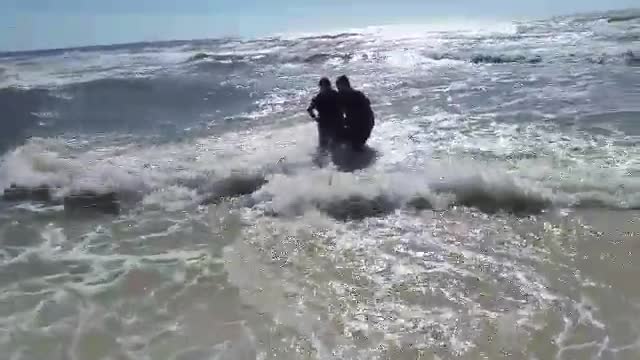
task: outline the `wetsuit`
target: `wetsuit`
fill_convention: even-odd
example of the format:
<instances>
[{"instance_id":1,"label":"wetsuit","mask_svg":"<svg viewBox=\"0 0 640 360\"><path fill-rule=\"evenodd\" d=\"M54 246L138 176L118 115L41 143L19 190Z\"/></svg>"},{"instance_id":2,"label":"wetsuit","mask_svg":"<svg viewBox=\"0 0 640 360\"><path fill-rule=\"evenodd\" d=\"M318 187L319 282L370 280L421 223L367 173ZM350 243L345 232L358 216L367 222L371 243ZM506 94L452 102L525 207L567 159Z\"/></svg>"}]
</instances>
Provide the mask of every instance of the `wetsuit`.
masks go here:
<instances>
[{"instance_id":1,"label":"wetsuit","mask_svg":"<svg viewBox=\"0 0 640 360\"><path fill-rule=\"evenodd\" d=\"M345 114L346 128L343 136L344 140L350 143L354 149L361 150L370 136L375 123L373 110L371 108L370 101L361 91L351 89L339 92L341 107Z\"/></svg>"},{"instance_id":2,"label":"wetsuit","mask_svg":"<svg viewBox=\"0 0 640 360\"><path fill-rule=\"evenodd\" d=\"M331 142L336 140L340 131L344 125L343 117L340 106L338 92L332 89L322 91L312 99L310 106L307 110L311 116L315 118L318 126L318 143L321 148L327 148ZM317 118L313 113L314 108L318 113Z\"/></svg>"}]
</instances>

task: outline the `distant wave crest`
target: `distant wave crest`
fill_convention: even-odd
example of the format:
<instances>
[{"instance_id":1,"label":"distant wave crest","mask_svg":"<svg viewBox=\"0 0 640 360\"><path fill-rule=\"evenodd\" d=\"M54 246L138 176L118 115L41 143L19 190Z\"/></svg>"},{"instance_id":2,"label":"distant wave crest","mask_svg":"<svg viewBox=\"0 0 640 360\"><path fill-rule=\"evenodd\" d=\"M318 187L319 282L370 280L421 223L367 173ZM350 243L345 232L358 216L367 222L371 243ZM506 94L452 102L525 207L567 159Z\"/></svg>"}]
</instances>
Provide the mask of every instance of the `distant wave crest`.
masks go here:
<instances>
[{"instance_id":1,"label":"distant wave crest","mask_svg":"<svg viewBox=\"0 0 640 360\"><path fill-rule=\"evenodd\" d=\"M607 19L609 23L623 22L635 20L640 19L640 14L631 14L629 15L613 16Z\"/></svg>"},{"instance_id":2,"label":"distant wave crest","mask_svg":"<svg viewBox=\"0 0 640 360\"><path fill-rule=\"evenodd\" d=\"M216 114L221 117L228 115L249 111L255 108L248 89L212 80L193 78L114 78L100 79L53 88L8 88L0 89L0 107L3 111L2 131L0 135L0 151L21 143L28 136L38 135L42 131L56 129L103 131L123 130L128 131L147 130L151 127L182 120L184 124L196 120L204 113ZM48 114L45 120L41 114Z\"/></svg>"}]
</instances>

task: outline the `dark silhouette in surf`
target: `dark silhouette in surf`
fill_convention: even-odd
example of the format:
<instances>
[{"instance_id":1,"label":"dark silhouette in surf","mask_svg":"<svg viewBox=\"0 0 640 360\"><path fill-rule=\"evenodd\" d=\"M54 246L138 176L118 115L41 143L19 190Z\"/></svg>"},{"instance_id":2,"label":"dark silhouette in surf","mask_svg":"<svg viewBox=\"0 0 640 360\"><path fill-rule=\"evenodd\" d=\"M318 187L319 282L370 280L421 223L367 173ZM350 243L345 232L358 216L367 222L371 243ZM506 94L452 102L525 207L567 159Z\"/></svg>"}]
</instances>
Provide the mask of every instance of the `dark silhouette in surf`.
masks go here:
<instances>
[{"instance_id":1,"label":"dark silhouette in surf","mask_svg":"<svg viewBox=\"0 0 640 360\"><path fill-rule=\"evenodd\" d=\"M352 88L349 80L346 75L341 75L336 81L336 86L338 90L340 106L345 118L345 126L342 132L341 138L350 145L353 150L358 151L363 151L366 143L370 136L375 124L375 118L370 101L361 91Z\"/></svg>"},{"instance_id":2,"label":"dark silhouette in surf","mask_svg":"<svg viewBox=\"0 0 640 360\"><path fill-rule=\"evenodd\" d=\"M325 156L329 151L331 160L340 171L353 171L363 169L371 165L377 157L376 151L366 146L366 142L370 136L374 123L374 115L368 98L360 91L353 89L350 84L349 79L345 76L340 76L335 83L340 91L334 91L328 78L323 77L319 82L320 91L313 99L307 110L310 116L315 119L318 125L318 143L320 151L314 162L320 166L324 166Z\"/></svg>"},{"instance_id":3,"label":"dark silhouette in surf","mask_svg":"<svg viewBox=\"0 0 640 360\"><path fill-rule=\"evenodd\" d=\"M318 145L321 150L328 150L329 147L337 144L339 134L344 125L343 117L340 106L338 92L332 88L331 82L327 77L322 77L319 82L320 91L312 100L307 110L310 116L317 122L318 130Z\"/></svg>"}]
</instances>

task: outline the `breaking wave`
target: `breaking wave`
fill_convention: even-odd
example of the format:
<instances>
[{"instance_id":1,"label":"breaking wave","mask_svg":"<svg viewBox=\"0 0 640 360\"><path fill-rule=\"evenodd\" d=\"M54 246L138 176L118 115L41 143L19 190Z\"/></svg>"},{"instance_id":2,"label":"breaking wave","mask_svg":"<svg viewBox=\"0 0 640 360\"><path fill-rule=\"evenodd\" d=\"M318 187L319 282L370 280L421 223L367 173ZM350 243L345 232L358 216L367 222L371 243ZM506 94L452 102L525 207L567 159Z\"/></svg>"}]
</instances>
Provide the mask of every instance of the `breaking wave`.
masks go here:
<instances>
[{"instance_id":1,"label":"breaking wave","mask_svg":"<svg viewBox=\"0 0 640 360\"><path fill-rule=\"evenodd\" d=\"M338 220L359 220L369 217L384 216L397 210L443 210L453 206L462 206L476 209L486 213L506 212L521 216L534 214L560 207L577 207L630 208L601 193L582 194L579 201L573 200L571 195L556 192L504 174L500 176L488 176L484 174L454 178L444 181L431 181L417 175L400 174L361 179L349 174L326 172L321 171L290 176L279 174L270 179L263 187L253 194L254 199L265 207L267 212L279 216L296 216L312 209L321 211Z\"/></svg>"},{"instance_id":2,"label":"breaking wave","mask_svg":"<svg viewBox=\"0 0 640 360\"><path fill-rule=\"evenodd\" d=\"M514 56L506 55L486 55L480 54L472 57L470 61L475 64L486 63L496 64L509 63L521 63L536 64L542 62L542 57L539 56L527 57L523 55L512 55Z\"/></svg>"},{"instance_id":3,"label":"breaking wave","mask_svg":"<svg viewBox=\"0 0 640 360\"><path fill-rule=\"evenodd\" d=\"M635 20L640 19L640 14L631 14L629 15L613 16L607 19L609 20L606 20L610 23L623 22Z\"/></svg>"},{"instance_id":4,"label":"breaking wave","mask_svg":"<svg viewBox=\"0 0 640 360\"><path fill-rule=\"evenodd\" d=\"M640 197L631 193L622 200L605 188L579 187L564 186L563 190L495 170L492 174L478 170L461 175L452 169L447 170L431 168L429 175L406 171L394 173L360 172L336 172L331 168L319 169L314 166L311 158L297 165L275 167L271 161L243 163L230 158L231 169L223 163L214 164L210 170L196 167L188 171L173 172L171 168L159 169L144 164L134 157L136 149L119 151L125 158L99 158L97 154L83 156L71 155L66 145L52 140L36 139L4 156L0 169L0 184L3 190L15 185L30 188L50 187L54 199L87 191L98 194L112 193L124 200L137 202L143 199L145 205L166 203L175 208L224 202L234 198L243 197L242 206L255 207L275 216L298 216L310 210L318 210L338 220L360 220L365 218L383 216L398 210L442 210L455 206L474 208L485 213L508 212L519 216L539 213L557 208L594 208L627 209L639 207Z\"/></svg>"},{"instance_id":5,"label":"breaking wave","mask_svg":"<svg viewBox=\"0 0 640 360\"><path fill-rule=\"evenodd\" d=\"M199 71L230 71L247 70L259 65L289 64L296 65L336 65L352 63L387 63L390 59L390 55L383 52L320 52L309 55L293 54L264 54L242 55L214 54L198 53L187 62L196 66ZM429 51L419 55L428 61L456 61L477 64L515 64L532 65L544 63L548 61L541 55L525 54L496 54L486 53L470 54L445 52L441 53ZM639 60L632 50L616 54L597 54L576 56L576 54L565 54L563 60L569 62L579 61L600 64L604 64L625 62L629 65L635 65ZM635 34L625 34L619 36L621 41L632 41L639 35ZM556 54L553 61L558 59Z\"/></svg>"}]
</instances>

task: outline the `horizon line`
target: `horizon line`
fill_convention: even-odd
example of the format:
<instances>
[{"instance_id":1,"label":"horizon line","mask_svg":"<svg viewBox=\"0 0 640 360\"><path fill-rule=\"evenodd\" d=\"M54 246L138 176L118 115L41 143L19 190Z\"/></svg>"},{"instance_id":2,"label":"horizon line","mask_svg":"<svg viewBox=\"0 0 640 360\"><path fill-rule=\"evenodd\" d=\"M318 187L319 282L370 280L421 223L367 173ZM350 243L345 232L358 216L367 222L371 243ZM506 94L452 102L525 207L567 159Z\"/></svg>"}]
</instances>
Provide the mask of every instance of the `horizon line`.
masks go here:
<instances>
[{"instance_id":1,"label":"horizon line","mask_svg":"<svg viewBox=\"0 0 640 360\"><path fill-rule=\"evenodd\" d=\"M361 35L357 30L363 30L371 28L391 26L418 25L410 23L404 24L392 23L385 24L369 25L355 28L312 31L302 33L288 32L276 32L259 36L224 35L213 37L192 38L190 39L182 38L159 40L136 40L120 42L97 44L75 45L46 48L39 48L20 50L0 50L0 57L7 57L41 53L53 53L69 51L81 51L104 50L116 48L137 47L137 46L154 44L161 45L168 45L172 43L179 45L190 43L222 41L258 41L282 39L287 36L294 36L294 38L299 38L328 35L337 35L349 33ZM615 12L640 11L640 8L622 8L599 11L584 11L570 14L554 15L543 17L524 20L519 20L514 18L501 20L505 22L532 21L550 20L559 18L601 15L603 19Z\"/></svg>"}]
</instances>

